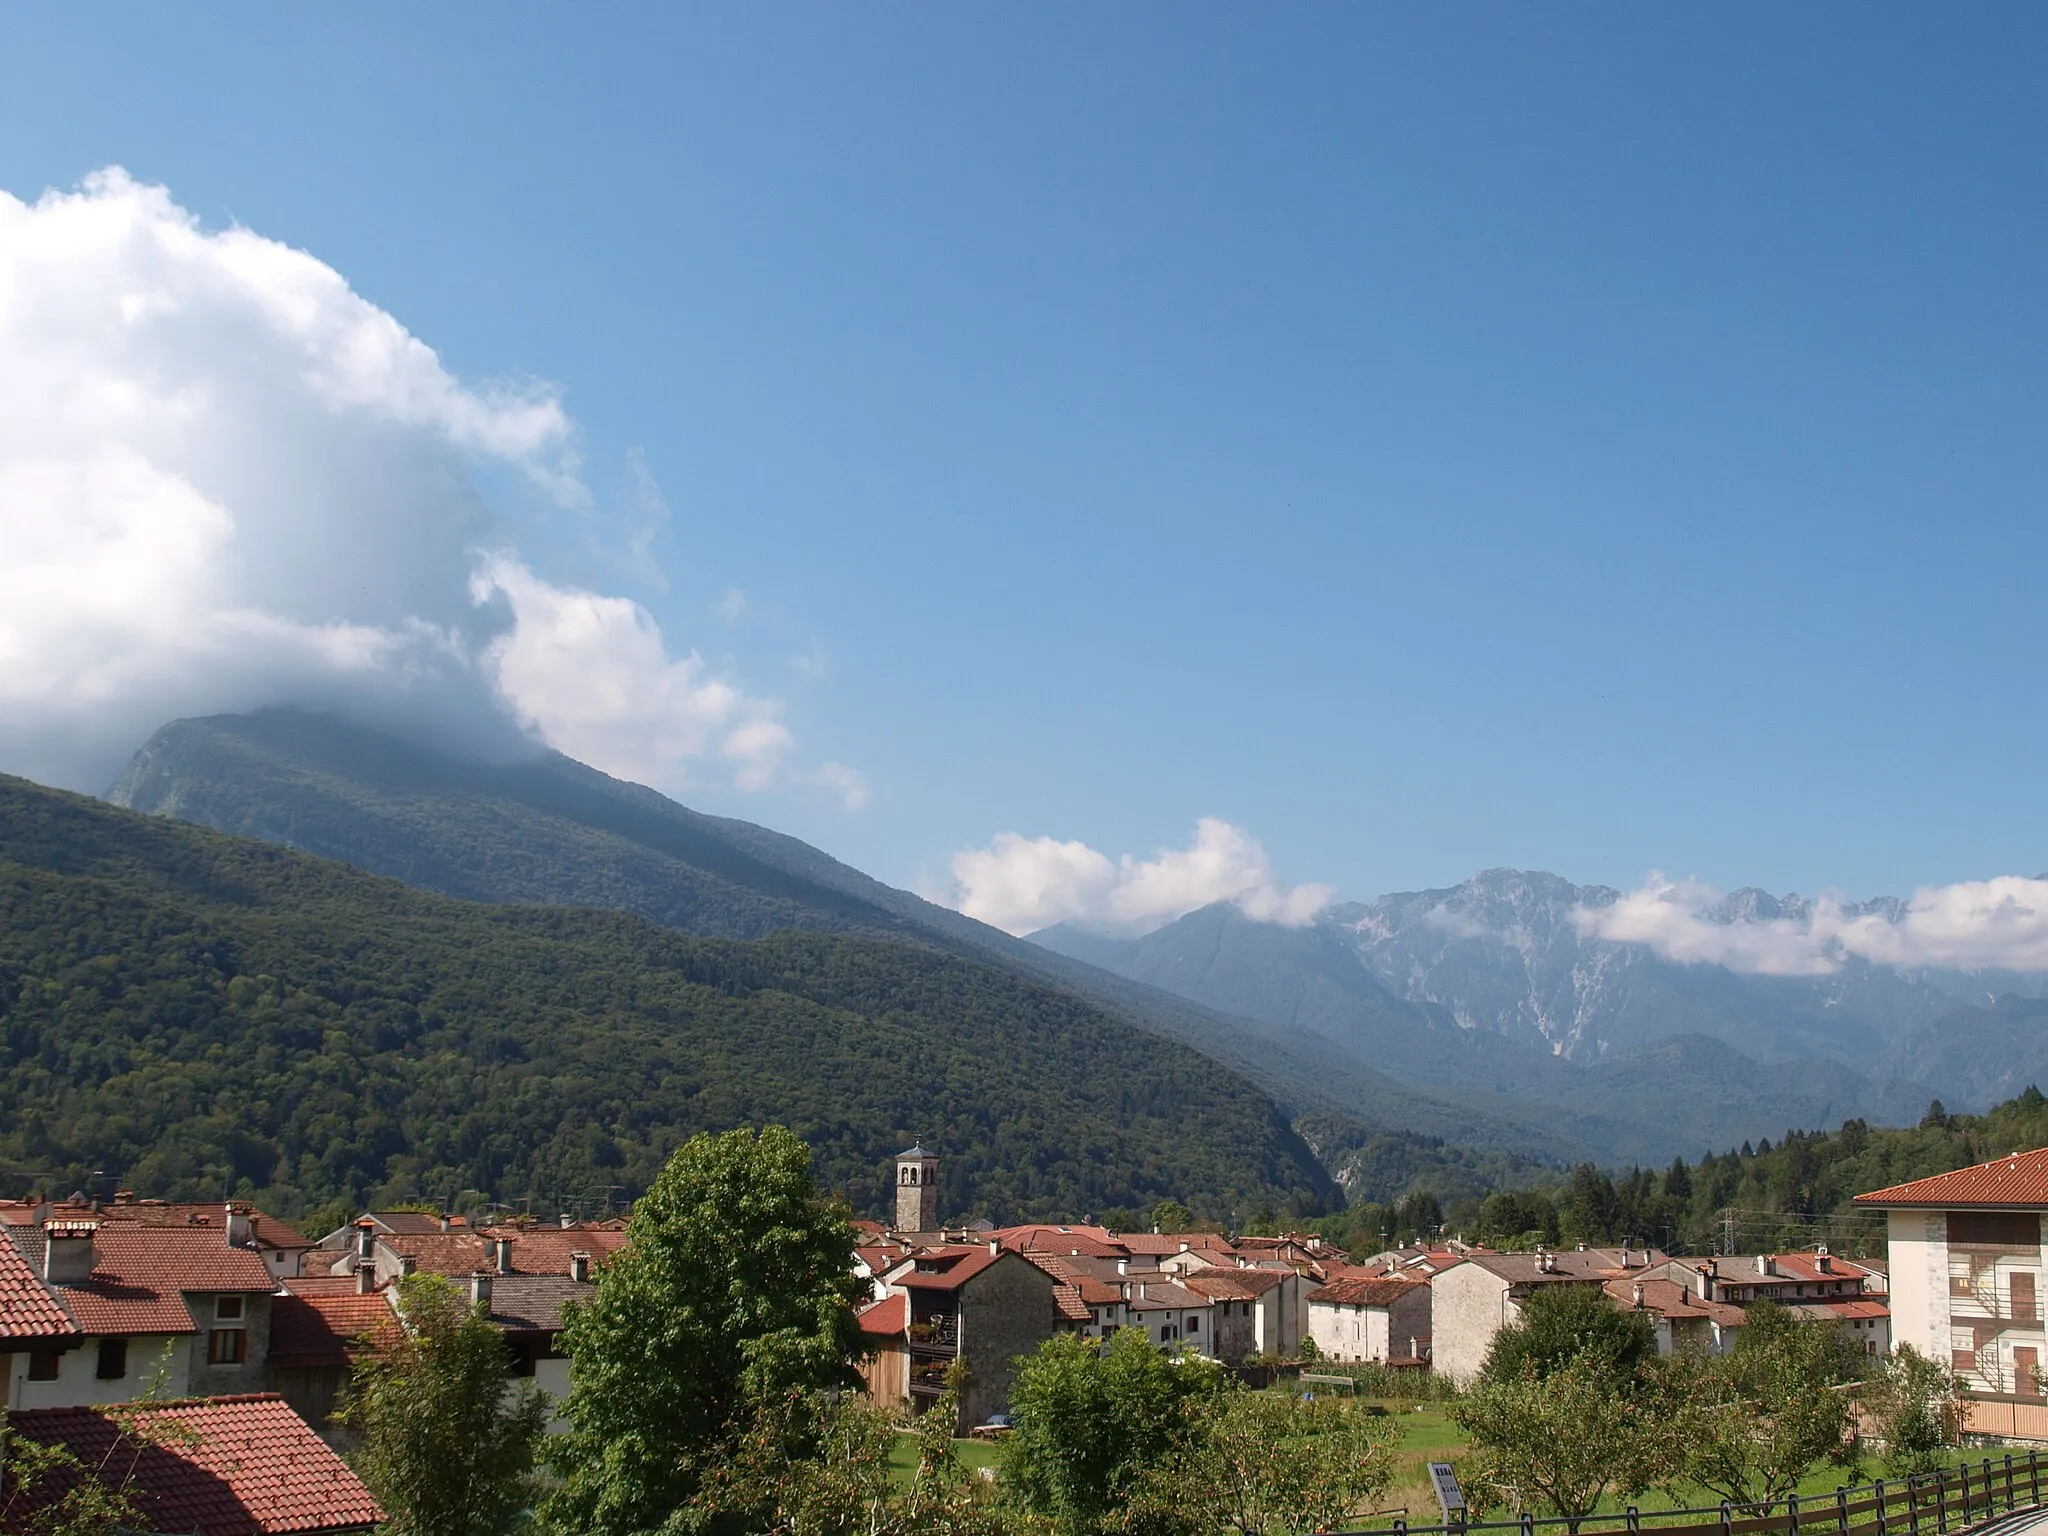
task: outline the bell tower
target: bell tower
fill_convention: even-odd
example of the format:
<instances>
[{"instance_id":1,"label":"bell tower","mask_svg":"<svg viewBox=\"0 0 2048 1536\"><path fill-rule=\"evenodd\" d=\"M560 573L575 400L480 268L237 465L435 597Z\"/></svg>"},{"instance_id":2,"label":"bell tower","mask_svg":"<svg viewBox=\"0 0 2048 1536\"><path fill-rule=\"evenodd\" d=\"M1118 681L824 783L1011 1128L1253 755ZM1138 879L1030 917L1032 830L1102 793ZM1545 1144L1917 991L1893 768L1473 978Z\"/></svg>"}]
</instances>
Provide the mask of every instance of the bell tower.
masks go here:
<instances>
[{"instance_id":1,"label":"bell tower","mask_svg":"<svg viewBox=\"0 0 2048 1536\"><path fill-rule=\"evenodd\" d=\"M895 1158L896 1175L895 1228L899 1231L931 1232L939 1230L939 1172L937 1156L919 1146L914 1146Z\"/></svg>"}]
</instances>

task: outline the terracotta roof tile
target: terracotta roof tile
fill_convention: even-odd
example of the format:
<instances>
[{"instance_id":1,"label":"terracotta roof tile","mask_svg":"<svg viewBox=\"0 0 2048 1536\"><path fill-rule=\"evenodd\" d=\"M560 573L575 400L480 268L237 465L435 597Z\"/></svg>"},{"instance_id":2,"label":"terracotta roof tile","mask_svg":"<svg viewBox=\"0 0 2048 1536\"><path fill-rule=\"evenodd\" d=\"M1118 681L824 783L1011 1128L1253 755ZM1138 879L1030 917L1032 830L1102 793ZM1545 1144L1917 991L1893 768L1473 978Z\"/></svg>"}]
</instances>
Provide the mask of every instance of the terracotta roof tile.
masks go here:
<instances>
[{"instance_id":1,"label":"terracotta roof tile","mask_svg":"<svg viewBox=\"0 0 2048 1536\"><path fill-rule=\"evenodd\" d=\"M1424 1280L1399 1277L1383 1278L1347 1278L1330 1282L1309 1293L1305 1299L1309 1303L1373 1306L1388 1306L1427 1286Z\"/></svg>"},{"instance_id":2,"label":"terracotta roof tile","mask_svg":"<svg viewBox=\"0 0 2048 1536\"><path fill-rule=\"evenodd\" d=\"M1073 1288L1079 1300L1086 1305L1112 1305L1124 1299L1120 1285L1101 1278L1083 1266L1085 1262L1048 1254L1029 1254L1030 1262L1054 1277L1061 1285Z\"/></svg>"},{"instance_id":3,"label":"terracotta roof tile","mask_svg":"<svg viewBox=\"0 0 2048 1536\"><path fill-rule=\"evenodd\" d=\"M297 1282L287 1282L287 1294L274 1298L267 1364L280 1370L345 1366L362 1350L365 1338L373 1350L398 1339L398 1325L385 1291L360 1296L351 1288L345 1292L302 1292Z\"/></svg>"},{"instance_id":4,"label":"terracotta roof tile","mask_svg":"<svg viewBox=\"0 0 2048 1536\"><path fill-rule=\"evenodd\" d=\"M999 1260L1003 1255L991 1253L986 1246L937 1248L916 1256L918 1268L895 1277L892 1283L916 1289L937 1290L954 1290ZM939 1266L935 1271L921 1268L928 1263Z\"/></svg>"},{"instance_id":5,"label":"terracotta roof tile","mask_svg":"<svg viewBox=\"0 0 2048 1536\"><path fill-rule=\"evenodd\" d=\"M148 1225L176 1227L207 1227L224 1232L226 1215L222 1202L202 1203L126 1199L94 1206L67 1202L51 1205L51 1217L84 1217L104 1222L133 1221ZM300 1232L267 1213L237 1204L237 1209L248 1215L252 1235L259 1247L306 1248L315 1245Z\"/></svg>"},{"instance_id":6,"label":"terracotta roof tile","mask_svg":"<svg viewBox=\"0 0 2048 1536\"><path fill-rule=\"evenodd\" d=\"M1071 1284L1059 1284L1054 1287L1054 1300L1062 1316L1069 1321L1084 1323L1092 1322L1093 1314L1083 1297L1079 1287Z\"/></svg>"},{"instance_id":7,"label":"terracotta roof tile","mask_svg":"<svg viewBox=\"0 0 2048 1536\"><path fill-rule=\"evenodd\" d=\"M10 1430L42 1445L64 1445L87 1464L132 1473L134 1491L152 1530L196 1533L200 1536L309 1536L313 1533L367 1530L383 1517L380 1508L352 1471L279 1396L265 1394L167 1403L139 1410L144 1431L156 1431L146 1445L123 1451L120 1429L105 1411L88 1408L26 1410L10 1414ZM0 1530L24 1531L36 1508L19 1495L7 1506Z\"/></svg>"},{"instance_id":8,"label":"terracotta roof tile","mask_svg":"<svg viewBox=\"0 0 2048 1536\"><path fill-rule=\"evenodd\" d=\"M2048 1149L2039 1149L1858 1195L1853 1203L1860 1206L1909 1206L2017 1208L2048 1209Z\"/></svg>"},{"instance_id":9,"label":"terracotta roof tile","mask_svg":"<svg viewBox=\"0 0 2048 1536\"><path fill-rule=\"evenodd\" d=\"M1719 1301L1705 1302L1689 1287L1672 1280L1615 1278L1605 1285L1606 1294L1627 1306L1633 1306L1634 1289L1638 1285L1642 1286L1645 1308L1677 1323L1693 1319L1718 1323L1725 1327L1740 1327L1746 1320L1746 1311L1741 1307Z\"/></svg>"},{"instance_id":10,"label":"terracotta roof tile","mask_svg":"<svg viewBox=\"0 0 2048 1536\"><path fill-rule=\"evenodd\" d=\"M1213 1299L1253 1299L1284 1283L1286 1275L1276 1271L1252 1269L1232 1270L1215 1269L1196 1271L1184 1277L1181 1283L1188 1288Z\"/></svg>"},{"instance_id":11,"label":"terracotta roof tile","mask_svg":"<svg viewBox=\"0 0 2048 1536\"><path fill-rule=\"evenodd\" d=\"M859 1323L863 1333L883 1337L901 1337L907 1329L910 1315L908 1295L896 1294L881 1299L859 1313Z\"/></svg>"},{"instance_id":12,"label":"terracotta roof tile","mask_svg":"<svg viewBox=\"0 0 2048 1536\"><path fill-rule=\"evenodd\" d=\"M101 1224L94 1235L95 1261L90 1280L78 1284L60 1283L50 1288L86 1334L192 1333L196 1328L181 1293L268 1294L280 1285L259 1255L248 1249L229 1248L220 1229L157 1228L138 1224ZM40 1270L45 1239L41 1230L16 1227L7 1232L13 1245L33 1268Z\"/></svg>"},{"instance_id":13,"label":"terracotta roof tile","mask_svg":"<svg viewBox=\"0 0 2048 1536\"><path fill-rule=\"evenodd\" d=\"M39 1272L13 1244L0 1238L0 1339L63 1337L79 1334L80 1330L39 1276Z\"/></svg>"}]
</instances>

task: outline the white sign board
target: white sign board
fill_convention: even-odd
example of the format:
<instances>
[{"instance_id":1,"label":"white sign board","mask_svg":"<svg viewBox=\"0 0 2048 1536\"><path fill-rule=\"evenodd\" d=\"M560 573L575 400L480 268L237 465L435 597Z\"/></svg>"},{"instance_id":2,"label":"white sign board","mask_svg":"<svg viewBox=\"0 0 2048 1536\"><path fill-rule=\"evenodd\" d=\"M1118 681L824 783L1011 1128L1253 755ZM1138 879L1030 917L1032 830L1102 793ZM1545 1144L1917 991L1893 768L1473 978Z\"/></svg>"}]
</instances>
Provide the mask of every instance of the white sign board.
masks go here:
<instances>
[{"instance_id":1,"label":"white sign board","mask_svg":"<svg viewBox=\"0 0 2048 1536\"><path fill-rule=\"evenodd\" d=\"M1452 1512L1465 1510L1466 1502L1455 1476L1453 1465L1449 1463L1429 1463L1428 1469L1440 1504L1447 1518Z\"/></svg>"}]
</instances>

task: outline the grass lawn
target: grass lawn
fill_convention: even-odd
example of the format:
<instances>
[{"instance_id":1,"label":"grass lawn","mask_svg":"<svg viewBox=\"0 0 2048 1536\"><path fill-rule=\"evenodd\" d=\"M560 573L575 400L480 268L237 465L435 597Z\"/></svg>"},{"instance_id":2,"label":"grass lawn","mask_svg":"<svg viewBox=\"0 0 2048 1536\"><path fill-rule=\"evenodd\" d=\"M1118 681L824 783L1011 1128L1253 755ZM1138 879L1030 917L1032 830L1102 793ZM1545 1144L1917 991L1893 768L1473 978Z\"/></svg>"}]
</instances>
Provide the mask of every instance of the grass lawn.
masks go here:
<instances>
[{"instance_id":1,"label":"grass lawn","mask_svg":"<svg viewBox=\"0 0 2048 1536\"><path fill-rule=\"evenodd\" d=\"M898 1488L907 1490L917 1464L917 1441L914 1434L906 1431L897 1435L892 1446L888 1463L891 1479ZM961 1438L952 1442L962 1464L971 1471L996 1466L999 1454L998 1447L990 1442Z\"/></svg>"}]
</instances>

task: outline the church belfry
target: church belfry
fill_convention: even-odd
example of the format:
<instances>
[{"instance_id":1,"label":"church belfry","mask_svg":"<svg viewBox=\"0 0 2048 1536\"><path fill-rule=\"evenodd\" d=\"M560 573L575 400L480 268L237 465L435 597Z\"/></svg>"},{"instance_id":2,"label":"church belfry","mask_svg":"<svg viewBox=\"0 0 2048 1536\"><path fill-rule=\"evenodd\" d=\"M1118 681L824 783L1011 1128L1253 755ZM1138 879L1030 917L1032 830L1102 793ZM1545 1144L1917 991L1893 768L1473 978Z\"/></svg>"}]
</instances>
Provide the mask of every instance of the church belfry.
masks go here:
<instances>
[{"instance_id":1,"label":"church belfry","mask_svg":"<svg viewBox=\"0 0 2048 1536\"><path fill-rule=\"evenodd\" d=\"M896 1177L895 1228L899 1231L933 1232L939 1230L939 1172L937 1156L919 1146L914 1146L895 1158Z\"/></svg>"}]
</instances>

